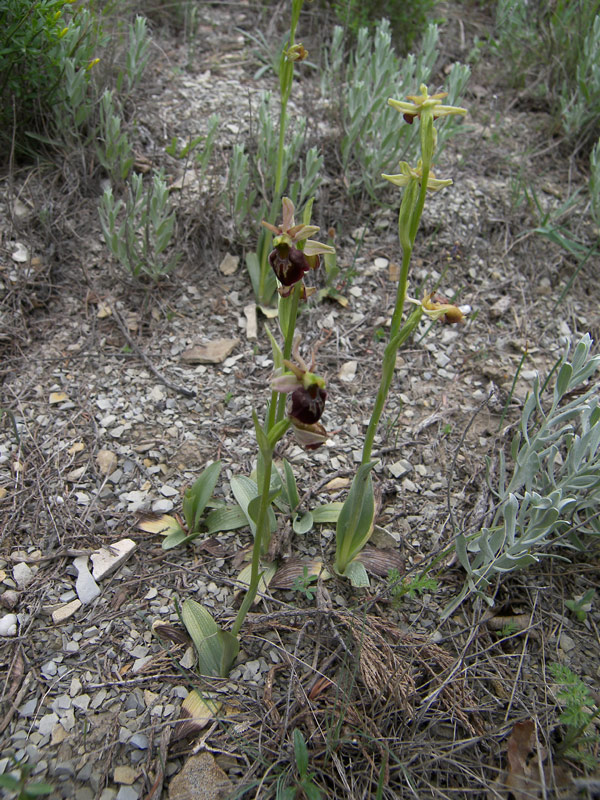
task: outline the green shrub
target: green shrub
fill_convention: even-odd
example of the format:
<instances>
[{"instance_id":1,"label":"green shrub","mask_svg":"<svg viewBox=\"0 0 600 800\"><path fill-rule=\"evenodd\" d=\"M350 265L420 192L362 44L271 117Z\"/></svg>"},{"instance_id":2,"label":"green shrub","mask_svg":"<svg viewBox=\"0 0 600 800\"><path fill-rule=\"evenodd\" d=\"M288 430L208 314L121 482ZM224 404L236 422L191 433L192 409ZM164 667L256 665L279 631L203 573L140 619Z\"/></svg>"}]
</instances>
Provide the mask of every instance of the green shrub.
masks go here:
<instances>
[{"instance_id":1,"label":"green shrub","mask_svg":"<svg viewBox=\"0 0 600 800\"><path fill-rule=\"evenodd\" d=\"M28 136L51 133L47 128L47 119L56 104L61 104L69 94L80 102L90 78L96 51L102 42L102 30L98 18L85 8L75 8L66 0L6 0L0 13L0 135L4 142L12 140L13 134L18 147L25 146Z\"/></svg>"},{"instance_id":2,"label":"green shrub","mask_svg":"<svg viewBox=\"0 0 600 800\"><path fill-rule=\"evenodd\" d=\"M575 148L590 146L600 133L598 110L600 103L600 0L557 0L553 3L523 0L499 0L496 10L497 50L510 70L509 79L518 88L530 87L536 99L546 102L557 124Z\"/></svg>"},{"instance_id":3,"label":"green shrub","mask_svg":"<svg viewBox=\"0 0 600 800\"><path fill-rule=\"evenodd\" d=\"M400 2L396 0L334 0L333 7L337 18L342 26L350 30L354 35L358 35L361 28L367 28L372 31L377 26L377 21L383 18L389 20L394 41L402 54L408 53L415 42L419 40L426 28L436 6L436 0L404 0Z\"/></svg>"}]
</instances>

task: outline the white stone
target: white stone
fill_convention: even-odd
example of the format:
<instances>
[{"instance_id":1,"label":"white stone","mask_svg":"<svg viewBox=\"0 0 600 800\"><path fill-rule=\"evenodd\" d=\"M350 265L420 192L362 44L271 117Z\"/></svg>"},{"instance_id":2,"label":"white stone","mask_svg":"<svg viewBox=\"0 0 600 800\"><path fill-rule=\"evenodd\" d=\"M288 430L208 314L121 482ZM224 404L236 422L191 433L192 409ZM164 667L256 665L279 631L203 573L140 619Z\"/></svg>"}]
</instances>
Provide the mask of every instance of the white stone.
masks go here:
<instances>
[{"instance_id":1,"label":"white stone","mask_svg":"<svg viewBox=\"0 0 600 800\"><path fill-rule=\"evenodd\" d=\"M13 569L13 577L19 588L23 589L33 580L34 574L30 567L25 562L19 562Z\"/></svg>"},{"instance_id":2,"label":"white stone","mask_svg":"<svg viewBox=\"0 0 600 800\"><path fill-rule=\"evenodd\" d=\"M167 498L161 498L152 503L152 511L155 513L168 513L173 509L174 505L173 501Z\"/></svg>"},{"instance_id":3,"label":"white stone","mask_svg":"<svg viewBox=\"0 0 600 800\"><path fill-rule=\"evenodd\" d=\"M106 449L102 449L97 453L96 462L100 471L104 475L111 475L116 470L118 462L118 456L113 452Z\"/></svg>"},{"instance_id":4,"label":"white stone","mask_svg":"<svg viewBox=\"0 0 600 800\"><path fill-rule=\"evenodd\" d=\"M39 721L38 725L38 729L39 733L43 736L48 736L51 734L54 727L59 721L58 715L54 713L50 713L43 716Z\"/></svg>"},{"instance_id":5,"label":"white stone","mask_svg":"<svg viewBox=\"0 0 600 800\"><path fill-rule=\"evenodd\" d=\"M52 619L55 624L59 624L71 616L82 606L82 602L78 599L76 599L71 602L54 610L52 614Z\"/></svg>"},{"instance_id":6,"label":"white stone","mask_svg":"<svg viewBox=\"0 0 600 800\"><path fill-rule=\"evenodd\" d=\"M18 619L16 614L8 614L1 618L0 619L0 636L7 637L17 636L18 627Z\"/></svg>"},{"instance_id":7,"label":"white stone","mask_svg":"<svg viewBox=\"0 0 600 800\"><path fill-rule=\"evenodd\" d=\"M88 694L82 694L72 699L73 706L81 710L86 711L89 706L91 698Z\"/></svg>"},{"instance_id":8,"label":"white stone","mask_svg":"<svg viewBox=\"0 0 600 800\"><path fill-rule=\"evenodd\" d=\"M347 362L343 364L338 373L338 378L342 381L347 382L353 382L356 376L357 365L357 361L353 360Z\"/></svg>"},{"instance_id":9,"label":"white stone","mask_svg":"<svg viewBox=\"0 0 600 800\"><path fill-rule=\"evenodd\" d=\"M91 602L100 595L100 589L93 577L88 568L88 556L78 556L73 563L78 572L76 583L76 591L80 601L85 605Z\"/></svg>"},{"instance_id":10,"label":"white stone","mask_svg":"<svg viewBox=\"0 0 600 800\"><path fill-rule=\"evenodd\" d=\"M95 580L101 580L114 571L131 555L138 546L133 540L126 538L110 545L110 549L103 547L91 554L92 568L92 575Z\"/></svg>"}]
</instances>

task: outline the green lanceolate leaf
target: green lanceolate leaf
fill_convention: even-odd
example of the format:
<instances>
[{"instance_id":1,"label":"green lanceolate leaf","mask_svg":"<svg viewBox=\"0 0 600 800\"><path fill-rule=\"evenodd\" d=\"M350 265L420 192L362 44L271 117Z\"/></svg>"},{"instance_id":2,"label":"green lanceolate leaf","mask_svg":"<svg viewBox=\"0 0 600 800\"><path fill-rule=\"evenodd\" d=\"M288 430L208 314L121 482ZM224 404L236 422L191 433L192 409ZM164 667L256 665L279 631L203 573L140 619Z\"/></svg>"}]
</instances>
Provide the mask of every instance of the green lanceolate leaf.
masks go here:
<instances>
[{"instance_id":1,"label":"green lanceolate leaf","mask_svg":"<svg viewBox=\"0 0 600 800\"><path fill-rule=\"evenodd\" d=\"M271 449L269 440L259 421L256 413L253 408L252 413L258 447L262 456L265 461L269 459L271 455Z\"/></svg>"},{"instance_id":2,"label":"green lanceolate leaf","mask_svg":"<svg viewBox=\"0 0 600 800\"><path fill-rule=\"evenodd\" d=\"M344 573L344 576L350 580L352 586L356 588L364 588L370 585L369 579L364 565L359 560L354 560L348 564Z\"/></svg>"},{"instance_id":3,"label":"green lanceolate leaf","mask_svg":"<svg viewBox=\"0 0 600 800\"><path fill-rule=\"evenodd\" d=\"M245 476L234 476L231 481L231 486L232 492L250 527L253 535L255 535L256 529L255 519L250 512L249 508L250 504L254 499L259 497L257 485L252 479ZM270 506L268 515L271 533L276 529L277 525L275 516L272 508ZM280 490L276 489L273 496L276 497Z\"/></svg>"},{"instance_id":4,"label":"green lanceolate leaf","mask_svg":"<svg viewBox=\"0 0 600 800\"><path fill-rule=\"evenodd\" d=\"M308 769L308 752L305 740L303 735L299 729L295 728L293 732L293 738L295 759L297 768L301 779L305 779Z\"/></svg>"},{"instance_id":5,"label":"green lanceolate leaf","mask_svg":"<svg viewBox=\"0 0 600 800\"><path fill-rule=\"evenodd\" d=\"M258 257L255 252L249 252L246 256L246 264L255 297L258 298L259 294L260 278L260 265Z\"/></svg>"},{"instance_id":6,"label":"green lanceolate leaf","mask_svg":"<svg viewBox=\"0 0 600 800\"><path fill-rule=\"evenodd\" d=\"M216 508L209 512L204 520L208 535L217 532L234 530L243 527L248 524L246 516L238 505L222 508Z\"/></svg>"},{"instance_id":7,"label":"green lanceolate leaf","mask_svg":"<svg viewBox=\"0 0 600 800\"><path fill-rule=\"evenodd\" d=\"M300 504L300 499L294 474L292 468L287 460L285 458L283 462L285 482L288 502L290 506L291 510L295 510Z\"/></svg>"},{"instance_id":8,"label":"green lanceolate leaf","mask_svg":"<svg viewBox=\"0 0 600 800\"><path fill-rule=\"evenodd\" d=\"M314 523L320 524L327 523L331 524L337 522L343 506L343 502L333 502L317 506L312 512Z\"/></svg>"},{"instance_id":9,"label":"green lanceolate leaf","mask_svg":"<svg viewBox=\"0 0 600 800\"><path fill-rule=\"evenodd\" d=\"M199 531L191 534L186 534L184 531L180 530L166 536L162 543L162 550L169 550L179 546L187 544L202 535Z\"/></svg>"},{"instance_id":10,"label":"green lanceolate leaf","mask_svg":"<svg viewBox=\"0 0 600 800\"><path fill-rule=\"evenodd\" d=\"M248 505L248 513L253 522L256 524L258 520L262 498L257 496L250 501ZM270 490L268 497L268 502L269 506L268 513L272 531L276 526L276 519L271 505L275 498L277 498L281 492L279 488Z\"/></svg>"},{"instance_id":11,"label":"green lanceolate leaf","mask_svg":"<svg viewBox=\"0 0 600 800\"><path fill-rule=\"evenodd\" d=\"M286 417L274 425L268 433L268 442L271 452L279 440L284 436L291 424L290 420Z\"/></svg>"},{"instance_id":12,"label":"green lanceolate leaf","mask_svg":"<svg viewBox=\"0 0 600 800\"><path fill-rule=\"evenodd\" d=\"M185 493L183 503L183 514L189 529L193 533L197 531L201 516L215 488L221 469L221 462L217 461L206 468L200 476L195 482Z\"/></svg>"},{"instance_id":13,"label":"green lanceolate leaf","mask_svg":"<svg viewBox=\"0 0 600 800\"><path fill-rule=\"evenodd\" d=\"M295 533L301 535L305 534L311 530L314 523L313 514L309 511L308 511L302 515L295 515L292 526Z\"/></svg>"},{"instance_id":14,"label":"green lanceolate leaf","mask_svg":"<svg viewBox=\"0 0 600 800\"><path fill-rule=\"evenodd\" d=\"M236 637L231 634L220 629L209 612L202 606L194 600L188 599L183 604L181 610L182 621L192 639L198 655L198 663L200 671L203 675L215 677L226 677L239 649Z\"/></svg>"},{"instance_id":15,"label":"green lanceolate leaf","mask_svg":"<svg viewBox=\"0 0 600 800\"><path fill-rule=\"evenodd\" d=\"M266 324L265 329L271 344L272 352L273 357L274 369L283 368L283 354L278 344L270 330Z\"/></svg>"},{"instance_id":16,"label":"green lanceolate leaf","mask_svg":"<svg viewBox=\"0 0 600 800\"><path fill-rule=\"evenodd\" d=\"M371 535L374 519L374 498L371 475L371 470L375 462L369 462L359 468L354 478L347 498L343 505L337 521L336 532L336 555L335 568L338 573L344 575L346 568L364 546Z\"/></svg>"},{"instance_id":17,"label":"green lanceolate leaf","mask_svg":"<svg viewBox=\"0 0 600 800\"><path fill-rule=\"evenodd\" d=\"M287 333L290 322L292 309L292 296L288 295L287 297L283 297L279 296L278 303L278 308L279 324L282 335L285 340L287 337Z\"/></svg>"}]
</instances>

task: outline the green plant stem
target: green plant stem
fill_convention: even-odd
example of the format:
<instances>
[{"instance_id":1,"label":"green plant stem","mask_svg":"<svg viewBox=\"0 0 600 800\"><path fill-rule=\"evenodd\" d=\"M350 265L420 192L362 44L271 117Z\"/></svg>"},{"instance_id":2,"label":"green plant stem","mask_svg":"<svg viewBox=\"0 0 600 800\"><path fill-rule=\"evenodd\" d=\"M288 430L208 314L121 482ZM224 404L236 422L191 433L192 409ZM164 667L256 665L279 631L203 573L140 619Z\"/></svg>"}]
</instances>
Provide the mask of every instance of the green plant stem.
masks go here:
<instances>
[{"instance_id":1,"label":"green plant stem","mask_svg":"<svg viewBox=\"0 0 600 800\"><path fill-rule=\"evenodd\" d=\"M260 569L260 557L263 550L263 545L268 545L268 523L269 495L272 466L272 449L269 458L265 458L263 480L261 491L261 500L257 522L252 554L251 571L251 579L245 596L238 612L231 630L232 635L237 636L245 618L256 596L261 576Z\"/></svg>"},{"instance_id":2,"label":"green plant stem","mask_svg":"<svg viewBox=\"0 0 600 800\"><path fill-rule=\"evenodd\" d=\"M402 262L389 338L383 357L381 381L365 437L363 448L361 464L369 463L376 433L393 378L397 351L416 327L422 315L422 307L417 307L401 328L408 283L408 274L415 241L425 203L432 156L434 140L428 141L425 133L421 138L422 165L419 191L415 200L413 187L409 185L405 189L398 217L399 238L402 246ZM422 127L428 127L433 137L433 121L430 112L424 112L420 123Z\"/></svg>"},{"instance_id":3,"label":"green plant stem","mask_svg":"<svg viewBox=\"0 0 600 800\"><path fill-rule=\"evenodd\" d=\"M399 348L409 337L413 332L422 316L422 309L419 305L412 313L394 339L390 338L384 353L382 365L382 375L375 402L365 437L361 464L369 463L375 436L392 381L396 362L396 355Z\"/></svg>"},{"instance_id":4,"label":"green plant stem","mask_svg":"<svg viewBox=\"0 0 600 800\"><path fill-rule=\"evenodd\" d=\"M413 244L424 203L420 193L415 207L411 217L411 228L409 232L409 240L403 248L403 256L397 291L395 306L391 324L389 339L384 352L381 381L365 437L361 463L366 465L371 459L371 454L375 436L390 388L395 368L396 356L398 350L415 328L422 315L422 308L418 306L401 328L408 283L408 274L413 248ZM402 205L399 214L399 228L402 224L403 212ZM411 233L416 218L415 236ZM410 202L410 197L405 195L403 201ZM400 239L404 238L402 233Z\"/></svg>"},{"instance_id":5,"label":"green plant stem","mask_svg":"<svg viewBox=\"0 0 600 800\"><path fill-rule=\"evenodd\" d=\"M279 131L274 193L271 205L269 220L273 225L275 216L280 204L284 182L283 168L285 149L285 138L288 120L287 107L291 92L293 80L294 63L286 59L285 51L295 44L295 32L304 0L293 0L289 42L281 56L280 73L280 102ZM265 285L269 267L268 260L268 254L271 248L272 235L268 234L264 239L262 251L259 255L260 270L259 285L259 300L264 303L270 299L264 297Z\"/></svg>"}]
</instances>

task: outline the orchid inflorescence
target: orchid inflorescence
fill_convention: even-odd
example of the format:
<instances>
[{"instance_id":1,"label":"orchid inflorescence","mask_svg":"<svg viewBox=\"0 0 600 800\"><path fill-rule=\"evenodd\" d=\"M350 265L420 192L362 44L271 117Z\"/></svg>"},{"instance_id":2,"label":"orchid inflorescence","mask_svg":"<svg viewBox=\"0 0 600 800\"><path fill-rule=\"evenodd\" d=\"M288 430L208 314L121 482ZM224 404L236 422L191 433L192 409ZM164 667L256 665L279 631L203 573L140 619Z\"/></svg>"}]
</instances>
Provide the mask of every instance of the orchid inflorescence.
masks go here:
<instances>
[{"instance_id":1,"label":"orchid inflorescence","mask_svg":"<svg viewBox=\"0 0 600 800\"><path fill-rule=\"evenodd\" d=\"M299 353L299 336L294 343L294 356L296 363L284 359L282 368L277 369L270 385L274 391L292 395L288 418L291 422L297 441L307 449L315 449L325 442L327 438L327 433L324 427L319 421L323 413L327 396L324 379L312 372L314 368L314 355L309 369Z\"/></svg>"},{"instance_id":2,"label":"orchid inflorescence","mask_svg":"<svg viewBox=\"0 0 600 800\"><path fill-rule=\"evenodd\" d=\"M294 206L290 198L284 197L282 201L283 211L283 218L281 226L275 226L263 220L262 225L275 235L273 242L273 249L269 255L269 262L280 284L278 293L283 297L288 296L296 284L301 282L306 272L318 269L320 265L320 255L335 252L334 248L329 245L315 241L309 238L320 230L318 226L302 224L296 225L294 219ZM302 297L305 298L314 292L314 289L307 291L302 281Z\"/></svg>"}]
</instances>

